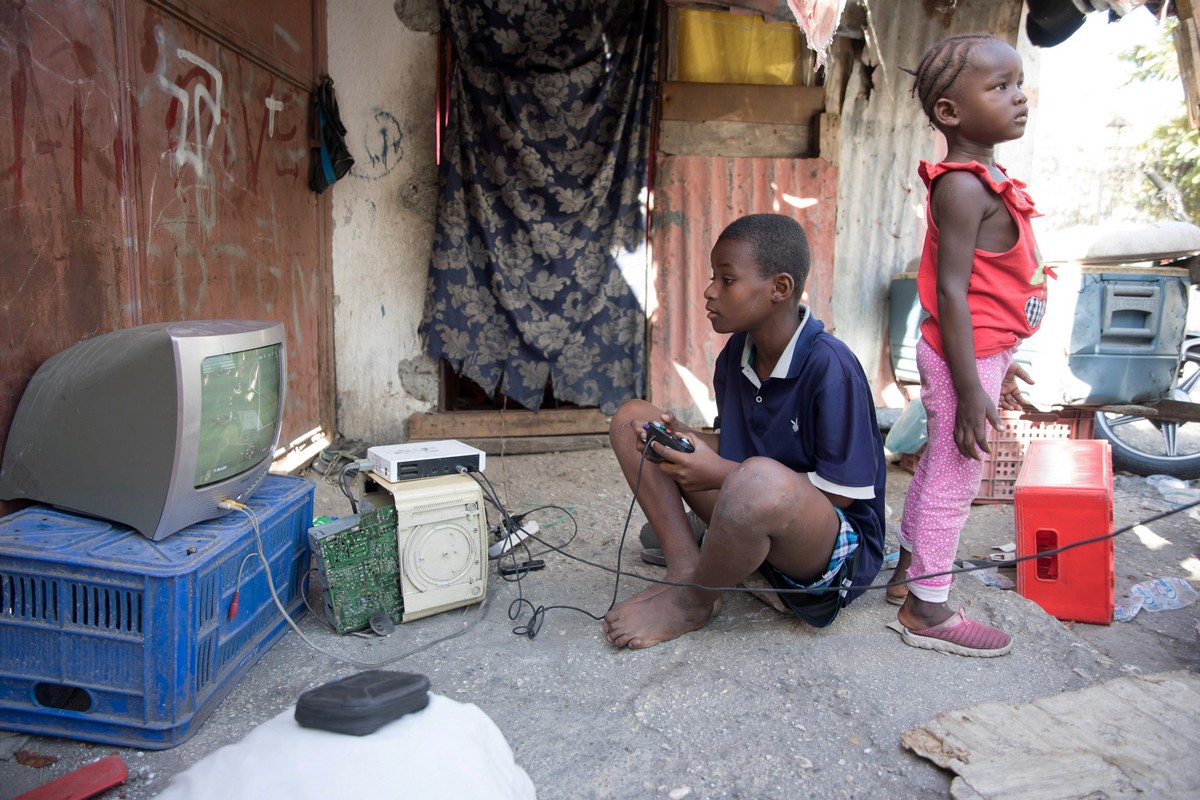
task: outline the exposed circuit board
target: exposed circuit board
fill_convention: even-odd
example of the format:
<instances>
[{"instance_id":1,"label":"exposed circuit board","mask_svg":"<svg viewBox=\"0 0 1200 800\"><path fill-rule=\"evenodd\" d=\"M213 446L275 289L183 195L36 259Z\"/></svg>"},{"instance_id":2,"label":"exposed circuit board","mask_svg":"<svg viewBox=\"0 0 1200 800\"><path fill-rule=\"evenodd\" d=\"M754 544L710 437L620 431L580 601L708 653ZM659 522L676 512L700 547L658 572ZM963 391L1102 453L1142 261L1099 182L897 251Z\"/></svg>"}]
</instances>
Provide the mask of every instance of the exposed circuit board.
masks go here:
<instances>
[{"instance_id":1,"label":"exposed circuit board","mask_svg":"<svg viewBox=\"0 0 1200 800\"><path fill-rule=\"evenodd\" d=\"M403 606L400 582L395 506L385 506L369 512L340 519L309 529L309 540L323 593L326 618L340 635L369 627L371 616L383 610L396 625L401 621Z\"/></svg>"}]
</instances>

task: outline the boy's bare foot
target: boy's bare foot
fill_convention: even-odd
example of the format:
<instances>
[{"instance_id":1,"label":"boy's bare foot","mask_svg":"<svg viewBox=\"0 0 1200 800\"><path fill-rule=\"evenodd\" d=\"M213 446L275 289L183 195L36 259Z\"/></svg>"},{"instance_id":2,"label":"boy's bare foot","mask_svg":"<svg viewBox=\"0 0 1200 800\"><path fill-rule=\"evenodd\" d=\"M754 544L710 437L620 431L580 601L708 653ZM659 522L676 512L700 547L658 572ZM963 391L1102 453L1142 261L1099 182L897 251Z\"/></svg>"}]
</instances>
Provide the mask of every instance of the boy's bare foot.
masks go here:
<instances>
[{"instance_id":1,"label":"boy's bare foot","mask_svg":"<svg viewBox=\"0 0 1200 800\"><path fill-rule=\"evenodd\" d=\"M653 583L643 590L620 602L615 604L612 610L616 611L627 604L642 602L655 596L672 587L671 583L689 583L689 578L664 578L665 583ZM723 598L719 596L712 602L712 617L717 616L722 608Z\"/></svg>"},{"instance_id":2,"label":"boy's bare foot","mask_svg":"<svg viewBox=\"0 0 1200 800\"><path fill-rule=\"evenodd\" d=\"M613 608L604 618L604 628L607 640L616 646L637 649L646 648L704 627L719 607L719 598L715 602L706 595L682 587L660 586L660 590L645 598L638 595Z\"/></svg>"},{"instance_id":3,"label":"boy's bare foot","mask_svg":"<svg viewBox=\"0 0 1200 800\"><path fill-rule=\"evenodd\" d=\"M626 599L616 604L615 609L630 603L639 603L651 598L671 587L671 583L682 583L688 580L687 576L681 577L672 576L669 572L663 579L666 583L651 583L645 588Z\"/></svg>"}]
</instances>

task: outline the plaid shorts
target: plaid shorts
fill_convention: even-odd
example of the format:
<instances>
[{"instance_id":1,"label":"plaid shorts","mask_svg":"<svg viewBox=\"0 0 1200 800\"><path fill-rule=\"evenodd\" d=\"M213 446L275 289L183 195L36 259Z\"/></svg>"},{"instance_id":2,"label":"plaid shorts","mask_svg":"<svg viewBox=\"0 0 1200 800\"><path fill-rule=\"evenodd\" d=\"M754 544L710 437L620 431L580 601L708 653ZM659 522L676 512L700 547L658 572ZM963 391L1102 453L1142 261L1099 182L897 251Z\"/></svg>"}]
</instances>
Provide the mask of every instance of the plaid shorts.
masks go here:
<instances>
[{"instance_id":1,"label":"plaid shorts","mask_svg":"<svg viewBox=\"0 0 1200 800\"><path fill-rule=\"evenodd\" d=\"M818 628L827 626L834 620L844 603L848 591L845 587L851 583L857 557L859 537L841 510L834 507L840 522L839 530L827 569L821 577L805 585L800 584L765 562L759 567L759 571L774 588L782 590L802 589L806 590L823 589L840 585L838 589L830 588L826 591L811 591L799 592L781 591L778 596L799 618Z\"/></svg>"}]
</instances>

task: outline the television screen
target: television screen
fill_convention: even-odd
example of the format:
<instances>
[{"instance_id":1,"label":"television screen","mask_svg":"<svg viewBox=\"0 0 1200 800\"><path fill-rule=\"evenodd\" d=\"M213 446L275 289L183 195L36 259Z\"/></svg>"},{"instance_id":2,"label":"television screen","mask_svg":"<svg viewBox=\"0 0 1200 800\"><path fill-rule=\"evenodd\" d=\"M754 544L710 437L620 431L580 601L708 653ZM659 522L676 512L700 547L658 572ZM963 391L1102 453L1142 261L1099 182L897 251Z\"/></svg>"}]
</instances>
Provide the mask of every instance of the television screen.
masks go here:
<instances>
[{"instance_id":1,"label":"television screen","mask_svg":"<svg viewBox=\"0 0 1200 800\"><path fill-rule=\"evenodd\" d=\"M283 326L276 322L245 320L199 320L136 326L87 339L47 359L31 378L13 417L0 467L0 498L36 500L69 511L122 523L157 541L194 523L226 514L221 501L245 502L269 470L281 428L287 377Z\"/></svg>"},{"instance_id":2,"label":"television screen","mask_svg":"<svg viewBox=\"0 0 1200 800\"><path fill-rule=\"evenodd\" d=\"M199 488L244 473L273 452L279 411L278 390L280 383L278 348L273 346L238 352L209 356L201 362L200 426L194 487Z\"/></svg>"}]
</instances>

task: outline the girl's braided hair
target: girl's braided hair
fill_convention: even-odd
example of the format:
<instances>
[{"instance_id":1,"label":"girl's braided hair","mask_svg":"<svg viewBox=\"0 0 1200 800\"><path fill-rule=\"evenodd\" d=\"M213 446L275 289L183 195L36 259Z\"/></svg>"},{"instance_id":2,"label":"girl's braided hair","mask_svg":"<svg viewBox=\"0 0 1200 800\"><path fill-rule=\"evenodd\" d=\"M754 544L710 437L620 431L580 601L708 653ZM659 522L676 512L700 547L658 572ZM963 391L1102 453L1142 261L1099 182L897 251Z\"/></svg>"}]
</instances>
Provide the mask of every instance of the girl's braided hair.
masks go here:
<instances>
[{"instance_id":1,"label":"girl's braided hair","mask_svg":"<svg viewBox=\"0 0 1200 800\"><path fill-rule=\"evenodd\" d=\"M929 121L934 124L934 107L938 99L944 96L957 79L968 62L970 54L976 45L988 41L1001 41L991 34L974 34L950 37L938 42L927 50L915 71L900 67L915 78L910 95L918 97Z\"/></svg>"}]
</instances>

